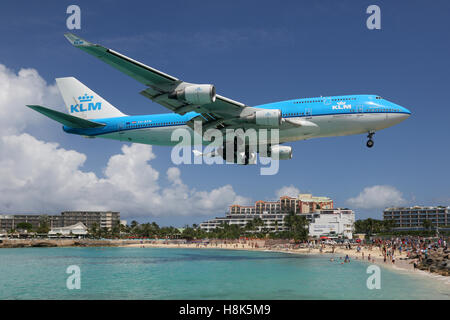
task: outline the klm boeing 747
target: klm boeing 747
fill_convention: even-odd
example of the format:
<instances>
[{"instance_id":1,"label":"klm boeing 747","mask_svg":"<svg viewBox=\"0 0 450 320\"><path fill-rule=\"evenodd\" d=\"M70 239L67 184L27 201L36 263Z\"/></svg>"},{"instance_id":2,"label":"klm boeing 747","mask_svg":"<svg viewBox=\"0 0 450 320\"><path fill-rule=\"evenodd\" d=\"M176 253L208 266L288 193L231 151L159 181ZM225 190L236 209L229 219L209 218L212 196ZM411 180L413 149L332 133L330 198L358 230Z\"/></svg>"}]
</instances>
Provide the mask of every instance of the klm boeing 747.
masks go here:
<instances>
[{"instance_id":1,"label":"klm boeing 747","mask_svg":"<svg viewBox=\"0 0 450 320\"><path fill-rule=\"evenodd\" d=\"M207 129L217 129L224 132L228 129L256 130L267 129L279 129L279 143L273 146L270 139L263 142L260 138L256 144L267 146L268 156L283 160L292 158L292 148L283 144L288 142L313 138L340 136L359 134L368 134L367 147L374 147L373 136L376 131L396 125L409 117L411 113L408 109L375 95L353 95L305 98L271 103L252 107L217 94L214 85L188 83L132 59L118 52L90 42L69 33L65 35L72 45L94 56L142 83L146 88L139 93L169 109L173 113L132 116L124 114L75 78L71 77L55 79L67 108L68 114L37 105L27 106L62 124L65 132L92 138L97 137L144 144L174 146L179 141L172 141L172 133L180 127L190 131L193 137L196 133L202 137ZM246 149L242 156L246 165L254 155ZM226 143L215 154L224 157ZM194 125L198 120L202 126ZM201 139L200 143L206 142Z\"/></svg>"}]
</instances>

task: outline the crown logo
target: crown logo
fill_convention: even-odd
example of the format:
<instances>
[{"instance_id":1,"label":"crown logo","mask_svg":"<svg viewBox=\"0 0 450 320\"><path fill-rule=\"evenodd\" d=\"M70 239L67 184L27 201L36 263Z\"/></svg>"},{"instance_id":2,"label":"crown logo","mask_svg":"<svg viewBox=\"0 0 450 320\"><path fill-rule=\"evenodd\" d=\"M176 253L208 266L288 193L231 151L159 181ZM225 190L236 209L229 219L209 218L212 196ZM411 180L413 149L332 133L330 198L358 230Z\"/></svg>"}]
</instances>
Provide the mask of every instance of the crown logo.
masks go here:
<instances>
[{"instance_id":1,"label":"crown logo","mask_svg":"<svg viewBox=\"0 0 450 320\"><path fill-rule=\"evenodd\" d=\"M93 98L93 96L89 96L86 94L83 95L85 96L79 96L78 98L79 102L88 102L92 100Z\"/></svg>"},{"instance_id":2,"label":"crown logo","mask_svg":"<svg viewBox=\"0 0 450 320\"><path fill-rule=\"evenodd\" d=\"M343 101L341 101L336 103L339 105L345 105L345 102Z\"/></svg>"}]
</instances>

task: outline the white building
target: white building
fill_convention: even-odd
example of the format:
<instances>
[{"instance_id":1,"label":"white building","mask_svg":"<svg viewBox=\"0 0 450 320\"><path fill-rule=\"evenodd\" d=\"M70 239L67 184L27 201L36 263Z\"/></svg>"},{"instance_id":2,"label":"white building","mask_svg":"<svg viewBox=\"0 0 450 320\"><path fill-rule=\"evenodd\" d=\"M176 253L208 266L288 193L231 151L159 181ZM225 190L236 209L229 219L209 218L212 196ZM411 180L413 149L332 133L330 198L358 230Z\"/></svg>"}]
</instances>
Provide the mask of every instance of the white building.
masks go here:
<instances>
[{"instance_id":1,"label":"white building","mask_svg":"<svg viewBox=\"0 0 450 320\"><path fill-rule=\"evenodd\" d=\"M81 222L79 222L75 224L70 226L64 227L53 228L49 231L48 235L51 236L55 236L59 235L66 236L84 236L88 234L88 230L86 226Z\"/></svg>"},{"instance_id":2,"label":"white building","mask_svg":"<svg viewBox=\"0 0 450 320\"><path fill-rule=\"evenodd\" d=\"M355 215L353 210L347 209L331 209L329 210L322 210L319 215L314 215L314 216L309 225L309 235L318 237L323 236L341 236L350 239L352 238L353 228L355 220Z\"/></svg>"}]
</instances>

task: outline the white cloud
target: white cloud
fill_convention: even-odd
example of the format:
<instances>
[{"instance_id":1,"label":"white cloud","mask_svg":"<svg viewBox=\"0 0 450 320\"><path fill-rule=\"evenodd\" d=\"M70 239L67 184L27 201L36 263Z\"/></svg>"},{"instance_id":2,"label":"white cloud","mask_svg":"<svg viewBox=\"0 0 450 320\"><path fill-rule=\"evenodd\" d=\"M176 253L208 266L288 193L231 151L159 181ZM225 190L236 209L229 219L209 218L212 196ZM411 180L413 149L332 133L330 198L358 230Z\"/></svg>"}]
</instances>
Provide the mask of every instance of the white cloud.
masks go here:
<instances>
[{"instance_id":1,"label":"white cloud","mask_svg":"<svg viewBox=\"0 0 450 320\"><path fill-rule=\"evenodd\" d=\"M285 196L296 197L300 194L300 190L294 186L292 185L288 186L284 186L275 192L277 197Z\"/></svg>"},{"instance_id":2,"label":"white cloud","mask_svg":"<svg viewBox=\"0 0 450 320\"><path fill-rule=\"evenodd\" d=\"M43 120L42 116L26 107L27 104L42 104L49 106L61 105L62 100L55 85L48 85L35 69L21 69L17 74L0 63L0 134L16 134L21 132L28 126L38 123Z\"/></svg>"},{"instance_id":3,"label":"white cloud","mask_svg":"<svg viewBox=\"0 0 450 320\"><path fill-rule=\"evenodd\" d=\"M386 185L374 185L376 186L367 187L357 196L353 198L348 199L347 203L352 207L364 209L370 209L385 208L385 207L402 205L406 203L406 201L403 197L401 192L392 186Z\"/></svg>"},{"instance_id":4,"label":"white cloud","mask_svg":"<svg viewBox=\"0 0 450 320\"><path fill-rule=\"evenodd\" d=\"M120 153L110 157L102 176L81 170L88 156L79 152L62 148L56 143L41 141L23 131L28 125L41 120L33 118L35 113L23 106L27 103L57 102L60 98L55 90L54 86L49 86L34 69L21 69L17 75L0 64L0 125L4 124L0 140L0 212L55 212L63 210L118 210L125 216L196 215L208 215L225 211L229 204L248 202L248 199L238 196L230 185L220 186L209 191L196 191L183 183L180 170L175 167L168 168L164 178L168 183L167 187L161 187L160 173L152 167L150 161L156 158L151 146L137 144L123 145ZM9 116L11 111L18 109L21 116Z\"/></svg>"}]
</instances>

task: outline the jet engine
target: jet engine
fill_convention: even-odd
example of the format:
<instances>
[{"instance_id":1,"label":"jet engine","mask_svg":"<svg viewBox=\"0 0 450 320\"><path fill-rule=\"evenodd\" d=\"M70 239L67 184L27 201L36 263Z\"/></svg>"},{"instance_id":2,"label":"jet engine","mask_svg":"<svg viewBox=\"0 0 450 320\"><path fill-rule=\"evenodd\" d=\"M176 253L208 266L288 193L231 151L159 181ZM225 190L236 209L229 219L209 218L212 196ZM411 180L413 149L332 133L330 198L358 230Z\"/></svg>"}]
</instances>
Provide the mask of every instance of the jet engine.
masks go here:
<instances>
[{"instance_id":1,"label":"jet engine","mask_svg":"<svg viewBox=\"0 0 450 320\"><path fill-rule=\"evenodd\" d=\"M279 109L265 109L263 110L259 110L254 113L251 115L246 117L246 119L251 121L257 124L258 125L272 127L279 127L282 121L282 117L281 112Z\"/></svg>"},{"instance_id":2,"label":"jet engine","mask_svg":"<svg viewBox=\"0 0 450 320\"><path fill-rule=\"evenodd\" d=\"M270 157L273 159L284 160L288 160L292 158L292 147L288 146L284 146L276 145L270 147Z\"/></svg>"},{"instance_id":3,"label":"jet engine","mask_svg":"<svg viewBox=\"0 0 450 320\"><path fill-rule=\"evenodd\" d=\"M185 101L191 104L200 105L208 104L215 102L216 98L216 93L214 85L208 84L200 84L198 85L191 85L187 86L183 89L177 90L169 94L169 99L176 99Z\"/></svg>"}]
</instances>

